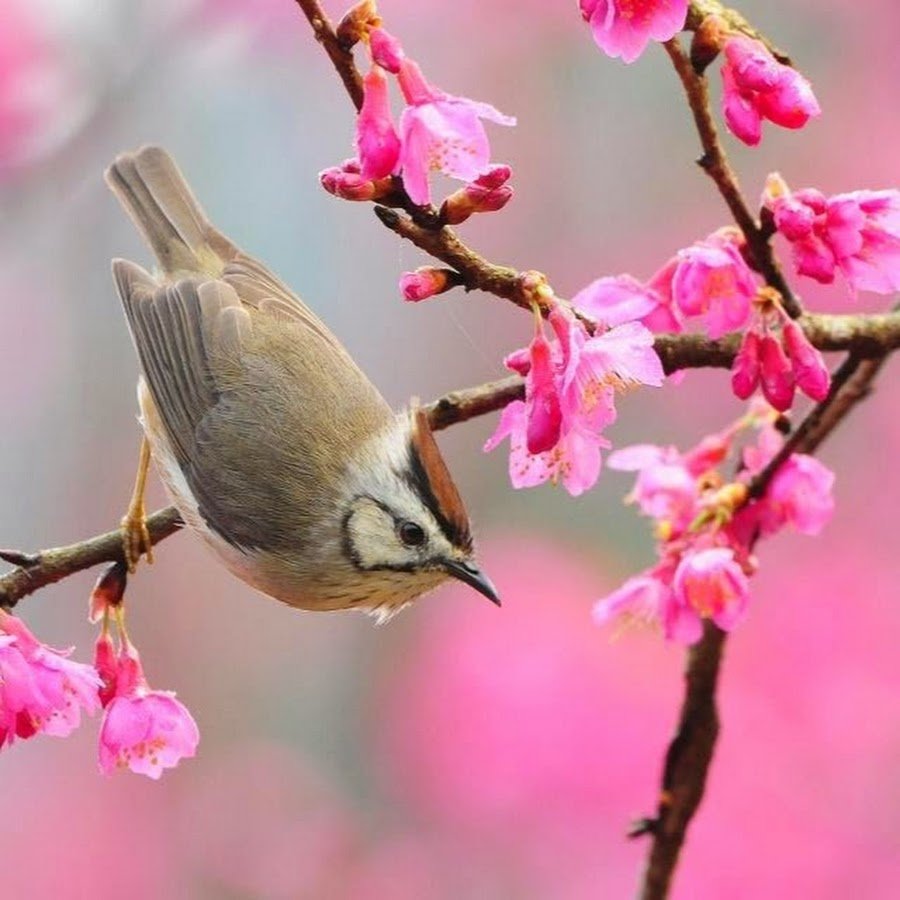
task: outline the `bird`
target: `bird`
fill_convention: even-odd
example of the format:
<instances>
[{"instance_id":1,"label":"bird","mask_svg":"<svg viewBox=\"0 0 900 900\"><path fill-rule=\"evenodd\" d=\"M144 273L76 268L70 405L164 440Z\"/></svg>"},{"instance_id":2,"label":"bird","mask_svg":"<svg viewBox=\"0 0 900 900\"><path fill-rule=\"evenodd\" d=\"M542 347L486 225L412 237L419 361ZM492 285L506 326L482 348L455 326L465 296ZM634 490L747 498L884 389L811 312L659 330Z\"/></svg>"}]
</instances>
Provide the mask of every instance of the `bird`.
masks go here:
<instances>
[{"instance_id":1,"label":"bird","mask_svg":"<svg viewBox=\"0 0 900 900\"><path fill-rule=\"evenodd\" d=\"M500 606L497 590L476 563L469 516L435 440L426 411L415 401L396 414L325 324L263 264L241 250L211 224L171 156L159 146L148 146L115 157L104 178L153 252L159 269L152 273L125 259L112 260L113 277L140 364L138 400L144 436L135 491L122 525L126 561L132 571L142 554L153 560L142 497L150 458L186 526L198 534L232 573L257 590L297 608L308 610L360 609L382 621L450 578L460 580Z\"/></svg>"}]
</instances>

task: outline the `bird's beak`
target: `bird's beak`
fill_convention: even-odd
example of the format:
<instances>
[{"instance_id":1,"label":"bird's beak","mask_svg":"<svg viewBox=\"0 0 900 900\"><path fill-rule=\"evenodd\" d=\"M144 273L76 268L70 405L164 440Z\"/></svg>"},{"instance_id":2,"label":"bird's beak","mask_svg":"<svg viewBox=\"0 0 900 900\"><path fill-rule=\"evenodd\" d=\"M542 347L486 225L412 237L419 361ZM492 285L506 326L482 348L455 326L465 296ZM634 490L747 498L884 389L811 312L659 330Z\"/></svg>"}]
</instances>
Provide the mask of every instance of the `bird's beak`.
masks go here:
<instances>
[{"instance_id":1,"label":"bird's beak","mask_svg":"<svg viewBox=\"0 0 900 900\"><path fill-rule=\"evenodd\" d=\"M486 597L497 606L501 606L501 602L495 587L487 576L479 569L468 561L448 560L444 562L444 569L452 576L470 586Z\"/></svg>"}]
</instances>

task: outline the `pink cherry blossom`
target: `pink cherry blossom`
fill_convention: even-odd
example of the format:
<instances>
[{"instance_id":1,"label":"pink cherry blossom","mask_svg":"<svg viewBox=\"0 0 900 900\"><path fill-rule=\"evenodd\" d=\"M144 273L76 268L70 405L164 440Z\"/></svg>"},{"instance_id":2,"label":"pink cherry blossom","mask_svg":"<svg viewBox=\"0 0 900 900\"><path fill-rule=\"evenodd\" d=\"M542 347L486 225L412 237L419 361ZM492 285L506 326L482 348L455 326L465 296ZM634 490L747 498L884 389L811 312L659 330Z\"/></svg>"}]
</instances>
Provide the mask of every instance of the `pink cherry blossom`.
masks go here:
<instances>
[{"instance_id":1,"label":"pink cherry blossom","mask_svg":"<svg viewBox=\"0 0 900 900\"><path fill-rule=\"evenodd\" d=\"M133 646L127 644L118 656L115 683L115 695L107 706L100 732L99 749L99 765L104 774L111 774L120 769L128 768L134 772L157 780L165 769L175 767L181 759L194 756L199 739L199 731L191 714L172 692L150 689L145 679L138 654Z\"/></svg>"},{"instance_id":2,"label":"pink cherry blossom","mask_svg":"<svg viewBox=\"0 0 900 900\"><path fill-rule=\"evenodd\" d=\"M834 511L833 486L835 477L833 472L815 458L804 454L792 454L778 469L767 489L763 501L764 508L760 520L764 533L771 534L783 527L790 527L802 534L814 536L818 534L830 520Z\"/></svg>"},{"instance_id":3,"label":"pink cherry blossom","mask_svg":"<svg viewBox=\"0 0 900 900\"><path fill-rule=\"evenodd\" d=\"M731 229L724 229L681 251L653 278L655 289L668 291L682 314L689 317L701 317L705 328L711 337L718 338L730 331L742 328L749 319L752 300L758 291L753 274L740 252L738 238Z\"/></svg>"},{"instance_id":4,"label":"pink cherry blossom","mask_svg":"<svg viewBox=\"0 0 900 900\"><path fill-rule=\"evenodd\" d=\"M356 135L356 145L361 167L361 174L364 179L375 180L389 176L396 170L400 155L400 140L394 127L390 106L387 78L381 66L373 65L363 80L363 102L357 118Z\"/></svg>"},{"instance_id":5,"label":"pink cherry blossom","mask_svg":"<svg viewBox=\"0 0 900 900\"><path fill-rule=\"evenodd\" d=\"M15 737L26 738L38 733L61 737L68 736L80 723L82 710L92 715L100 706L98 691L100 679L92 667L66 659L71 651L57 651L39 642L20 618L0 611L0 747L13 742Z\"/></svg>"},{"instance_id":6,"label":"pink cherry blossom","mask_svg":"<svg viewBox=\"0 0 900 900\"><path fill-rule=\"evenodd\" d=\"M696 474L690 471L684 458L674 447L659 447L652 445L633 445L616 451L610 455L608 462L610 468L621 471L636 471L638 475L629 499L637 503L642 512L660 522L665 522L675 535L685 531L697 515L699 495Z\"/></svg>"},{"instance_id":7,"label":"pink cherry blossom","mask_svg":"<svg viewBox=\"0 0 900 900\"><path fill-rule=\"evenodd\" d=\"M685 553L674 572L670 601L663 609L662 617L664 634L667 638L688 644L695 643L702 635L702 619L708 618L725 631L732 630L745 615L749 597L749 587L747 577L735 559L734 550L726 547L713 547Z\"/></svg>"},{"instance_id":8,"label":"pink cherry blossom","mask_svg":"<svg viewBox=\"0 0 900 900\"><path fill-rule=\"evenodd\" d=\"M657 624L661 621L662 610L672 605L671 588L667 580L651 571L629 578L618 588L596 602L592 614L594 622L599 625L605 625L614 620L623 620L627 623L642 624Z\"/></svg>"},{"instance_id":9,"label":"pink cherry blossom","mask_svg":"<svg viewBox=\"0 0 900 900\"><path fill-rule=\"evenodd\" d=\"M727 126L739 139L751 146L757 145L761 139L762 121L766 119L783 127L793 129L802 128L811 118L820 114L820 108L808 81L794 69L777 61L762 43L743 35L733 35L724 44L725 59L722 66L723 92L723 112Z\"/></svg>"},{"instance_id":10,"label":"pink cherry blossom","mask_svg":"<svg viewBox=\"0 0 900 900\"><path fill-rule=\"evenodd\" d=\"M597 322L610 327L633 321L640 321L652 329L646 319L664 304L664 300L650 287L642 284L631 275L624 274L616 276L608 276L597 279L578 292L572 299L572 305L578 310ZM675 328L667 328L662 330L680 330Z\"/></svg>"},{"instance_id":11,"label":"pink cherry blossom","mask_svg":"<svg viewBox=\"0 0 900 900\"><path fill-rule=\"evenodd\" d=\"M823 401L828 394L830 386L830 374L821 353L811 344L800 326L792 320L787 320L783 326L784 346L790 359L796 384L807 396L818 402Z\"/></svg>"},{"instance_id":12,"label":"pink cherry blossom","mask_svg":"<svg viewBox=\"0 0 900 900\"><path fill-rule=\"evenodd\" d=\"M746 332L732 366L732 388L735 395L741 399L748 399L754 392L759 384L760 372L760 336L756 331L751 329Z\"/></svg>"},{"instance_id":13,"label":"pink cherry blossom","mask_svg":"<svg viewBox=\"0 0 900 900\"><path fill-rule=\"evenodd\" d=\"M510 437L509 473L512 486L518 488L536 486L549 480L555 483L561 483L572 496L578 496L595 484L601 470L601 450L610 446L607 440L576 422L563 431L557 444L550 450L537 454L529 453L527 447L527 423L526 404L522 401L512 401L503 411L497 428L484 447L485 451L494 450L505 438Z\"/></svg>"},{"instance_id":14,"label":"pink cherry blossom","mask_svg":"<svg viewBox=\"0 0 900 900\"><path fill-rule=\"evenodd\" d=\"M405 55L404 51L398 39L381 27L374 27L369 30L368 35L373 62L387 71L395 75L399 73L400 67Z\"/></svg>"},{"instance_id":15,"label":"pink cherry blossom","mask_svg":"<svg viewBox=\"0 0 900 900\"><path fill-rule=\"evenodd\" d=\"M490 162L490 148L482 119L509 126L515 125L515 119L502 114L491 105L447 94L429 85L417 64L408 57L400 61L398 76L400 85L408 105L401 114L400 131L402 144L400 159L405 187L413 203L422 204L430 203L429 171L439 171L448 176L471 183L488 170Z\"/></svg>"},{"instance_id":16,"label":"pink cherry blossom","mask_svg":"<svg viewBox=\"0 0 900 900\"><path fill-rule=\"evenodd\" d=\"M539 317L535 333L529 349L530 366L526 381L526 446L529 454L539 454L552 449L559 442L562 423L562 417L559 394L555 376L551 346L544 333L542 321Z\"/></svg>"},{"instance_id":17,"label":"pink cherry blossom","mask_svg":"<svg viewBox=\"0 0 900 900\"><path fill-rule=\"evenodd\" d=\"M590 25L595 42L609 57L620 58L626 63L634 62L643 52L651 40L667 41L683 28L687 14L688 0L580 0L581 15Z\"/></svg>"},{"instance_id":18,"label":"pink cherry blossom","mask_svg":"<svg viewBox=\"0 0 900 900\"><path fill-rule=\"evenodd\" d=\"M776 410L785 411L792 406L795 390L795 380L792 366L779 340L774 336L767 334L760 337L759 360L760 382L763 394L768 401Z\"/></svg>"}]
</instances>

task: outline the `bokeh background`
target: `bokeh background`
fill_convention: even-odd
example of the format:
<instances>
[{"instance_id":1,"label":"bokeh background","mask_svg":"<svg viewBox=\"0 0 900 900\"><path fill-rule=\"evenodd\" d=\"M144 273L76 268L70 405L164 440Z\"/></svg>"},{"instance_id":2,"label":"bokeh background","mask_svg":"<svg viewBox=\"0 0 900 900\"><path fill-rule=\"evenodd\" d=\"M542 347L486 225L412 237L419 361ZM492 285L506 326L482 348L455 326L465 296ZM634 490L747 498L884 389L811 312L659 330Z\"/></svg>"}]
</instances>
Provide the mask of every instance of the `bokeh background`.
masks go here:
<instances>
[{"instance_id":1,"label":"bokeh background","mask_svg":"<svg viewBox=\"0 0 900 900\"><path fill-rule=\"evenodd\" d=\"M591 603L652 557L649 530L620 500L630 482L612 471L577 502L551 487L516 494L507 484L504 455L480 453L494 422L482 419L440 436L476 522L484 562L506 600L500 611L465 590L446 587L383 628L355 615L299 613L261 598L219 568L191 536L173 537L128 588L131 628L155 687L177 689L202 726L200 754L155 784L136 775L100 776L95 759L96 721L65 742L44 737L14 746L0 756L2 896L8 897L362 898L366 900L574 900L631 895L645 848L624 838L630 819L652 810L661 759L678 707L682 653L652 634L603 632L590 622ZM376 223L370 207L337 201L320 190L315 173L351 154L352 118L337 79L291 0L0 0L0 383L4 384L0 474L0 544L30 549L72 541L115 525L129 495L139 439L134 400L135 360L107 269L114 254L146 262L149 256L102 183L101 170L117 152L153 141L173 151L217 225L301 291L394 404L499 376L501 355L528 340L529 320L493 298L458 293L413 307L398 300L397 277L422 259ZM822 456L838 470L836 520L816 541L789 535L764 548L750 616L729 645L721 694L724 727L707 798L691 832L674 894L678 898L895 897L900 871L900 683L896 464L900 450L894 368ZM492 259L547 271L563 296L600 275L628 271L645 278L673 251L725 223L723 207L692 162L697 148L676 80L658 48L629 69L597 52L573 1L381 0L386 21L442 88L489 101L520 119L517 129L493 131L495 157L513 165L518 196L503 213L467 222L463 235ZM794 185L840 190L897 186L900 10L891 0L855 6L833 0L747 1L744 12L791 51L813 82L825 114L800 134L769 128L758 151L727 141L751 198L776 167ZM686 445L739 413L721 374L691 373L681 387L628 396L611 435L618 445L642 439ZM44 639L89 658L93 634L85 619L92 572L30 597L19 610ZM800 285L810 308L875 310L883 298Z\"/></svg>"}]
</instances>

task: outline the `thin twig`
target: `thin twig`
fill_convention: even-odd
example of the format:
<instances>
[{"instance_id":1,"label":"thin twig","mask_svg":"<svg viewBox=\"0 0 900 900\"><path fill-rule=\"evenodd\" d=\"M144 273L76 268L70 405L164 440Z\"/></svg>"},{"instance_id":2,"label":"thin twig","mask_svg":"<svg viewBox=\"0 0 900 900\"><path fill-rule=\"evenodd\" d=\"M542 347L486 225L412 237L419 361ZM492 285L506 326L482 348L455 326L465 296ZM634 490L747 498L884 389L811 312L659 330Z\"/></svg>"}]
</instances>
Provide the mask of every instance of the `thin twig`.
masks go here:
<instances>
[{"instance_id":1,"label":"thin twig","mask_svg":"<svg viewBox=\"0 0 900 900\"><path fill-rule=\"evenodd\" d=\"M295 0L311 26L316 39L324 48L340 78L356 110L360 110L363 100L363 85L361 76L354 62L352 52L341 45L330 20L318 0Z\"/></svg>"},{"instance_id":2,"label":"thin twig","mask_svg":"<svg viewBox=\"0 0 900 900\"><path fill-rule=\"evenodd\" d=\"M703 153L697 162L714 182L744 236L753 263L768 285L779 292L784 309L795 319L804 312L799 301L785 279L768 240L742 194L737 177L724 152L711 111L707 78L695 71L689 57L676 37L664 43L665 48L682 83L701 143Z\"/></svg>"}]
</instances>

